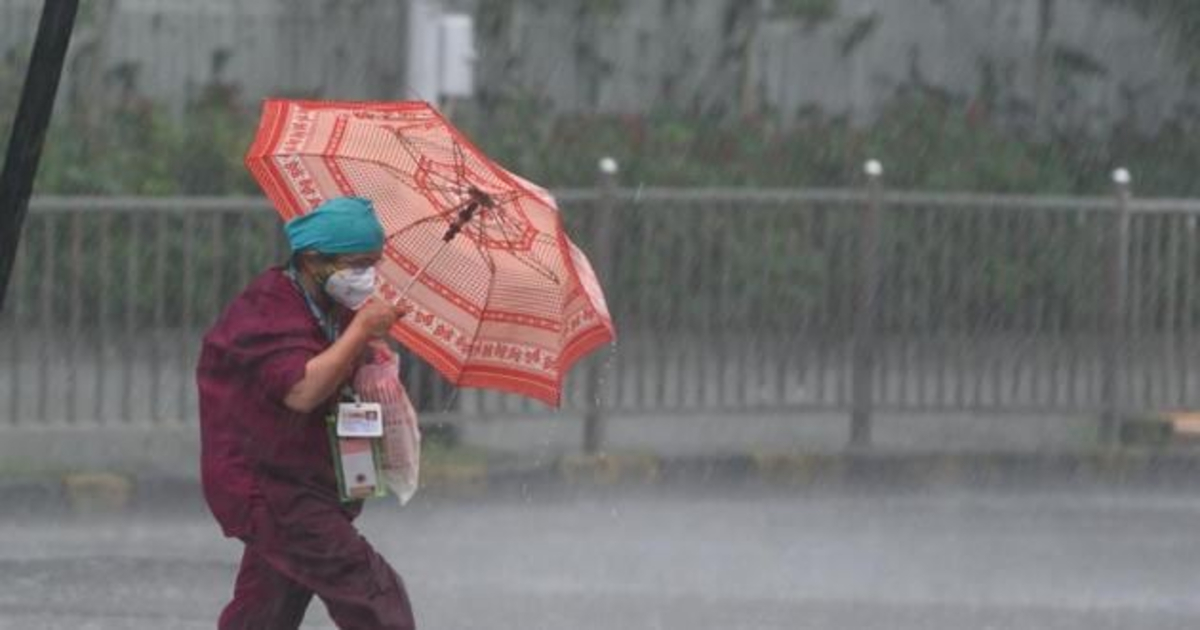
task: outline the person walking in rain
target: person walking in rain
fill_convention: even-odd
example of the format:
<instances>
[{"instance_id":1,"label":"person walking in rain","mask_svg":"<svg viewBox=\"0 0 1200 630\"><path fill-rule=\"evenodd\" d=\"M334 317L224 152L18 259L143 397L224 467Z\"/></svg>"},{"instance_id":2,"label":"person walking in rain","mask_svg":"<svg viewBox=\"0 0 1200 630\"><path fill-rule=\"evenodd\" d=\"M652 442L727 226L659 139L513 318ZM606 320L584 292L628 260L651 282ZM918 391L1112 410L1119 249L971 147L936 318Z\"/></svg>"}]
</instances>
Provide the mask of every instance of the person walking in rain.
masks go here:
<instances>
[{"instance_id":1,"label":"person walking in rain","mask_svg":"<svg viewBox=\"0 0 1200 630\"><path fill-rule=\"evenodd\" d=\"M236 297L205 336L197 373L200 403L201 470L205 499L225 535L243 540L244 551L232 599L220 615L219 628L265 630L299 627L313 594L321 599L340 628L415 629L412 610L401 578L352 526L362 502L345 503L340 500L326 420L370 341L385 336L403 311L370 299L375 285L373 267L381 255L385 235L369 200L347 197L330 200L284 226L293 253L287 266L268 269Z\"/></svg>"}]
</instances>

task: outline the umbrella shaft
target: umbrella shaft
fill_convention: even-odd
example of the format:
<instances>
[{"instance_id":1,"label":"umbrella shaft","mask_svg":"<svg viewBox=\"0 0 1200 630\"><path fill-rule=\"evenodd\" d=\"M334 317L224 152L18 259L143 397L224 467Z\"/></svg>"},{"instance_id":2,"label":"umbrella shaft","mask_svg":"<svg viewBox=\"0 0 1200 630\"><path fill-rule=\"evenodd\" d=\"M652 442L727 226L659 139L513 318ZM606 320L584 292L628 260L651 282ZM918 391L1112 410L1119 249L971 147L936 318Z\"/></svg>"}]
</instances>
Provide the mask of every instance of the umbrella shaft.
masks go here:
<instances>
[{"instance_id":1,"label":"umbrella shaft","mask_svg":"<svg viewBox=\"0 0 1200 630\"><path fill-rule=\"evenodd\" d=\"M457 218L450 226L447 232L443 237L443 243L429 260L417 271L404 288L395 303L402 301L408 294L417 281L443 253L449 244L472 218L480 206L480 201L473 198L467 205L460 210ZM474 188L473 194L484 195ZM490 198L485 197L490 203Z\"/></svg>"}]
</instances>

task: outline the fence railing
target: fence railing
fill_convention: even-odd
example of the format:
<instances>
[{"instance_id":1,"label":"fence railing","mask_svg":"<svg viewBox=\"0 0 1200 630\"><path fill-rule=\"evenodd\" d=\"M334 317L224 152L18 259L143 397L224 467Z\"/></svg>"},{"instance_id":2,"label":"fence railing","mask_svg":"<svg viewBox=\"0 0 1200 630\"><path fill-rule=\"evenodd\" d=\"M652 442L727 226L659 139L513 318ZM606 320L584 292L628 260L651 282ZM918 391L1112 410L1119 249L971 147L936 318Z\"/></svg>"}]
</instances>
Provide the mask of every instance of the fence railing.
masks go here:
<instances>
[{"instance_id":1,"label":"fence railing","mask_svg":"<svg viewBox=\"0 0 1200 630\"><path fill-rule=\"evenodd\" d=\"M1068 198L889 192L868 186L860 190L695 190L602 188L561 192L558 196L569 231L598 264L619 333L619 342L591 358L569 378L564 407L575 413L785 412L812 409L854 411L860 442L869 440L869 415L878 410L1098 413L1111 420L1124 411L1200 406L1199 201L1131 199L1127 196ZM0 423L190 423L197 414L193 373L200 337L230 298L254 275L287 255L277 219L264 200L248 198L41 198L32 205L0 329ZM490 392L456 392L415 360L404 375L419 404L429 409L484 415L541 413L538 404Z\"/></svg>"}]
</instances>

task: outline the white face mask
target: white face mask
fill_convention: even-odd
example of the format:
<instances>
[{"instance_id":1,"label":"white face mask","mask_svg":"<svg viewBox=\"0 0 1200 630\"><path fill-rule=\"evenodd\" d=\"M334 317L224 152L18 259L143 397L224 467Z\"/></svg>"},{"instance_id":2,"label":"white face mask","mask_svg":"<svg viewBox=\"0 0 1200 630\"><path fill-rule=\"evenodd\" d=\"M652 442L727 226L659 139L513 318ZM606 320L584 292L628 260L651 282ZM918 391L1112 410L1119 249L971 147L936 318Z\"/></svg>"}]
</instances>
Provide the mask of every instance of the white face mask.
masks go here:
<instances>
[{"instance_id":1,"label":"white face mask","mask_svg":"<svg viewBox=\"0 0 1200 630\"><path fill-rule=\"evenodd\" d=\"M359 308L373 294L376 283L376 272L374 267L361 267L344 269L334 272L325 282L324 289L331 298L344 306L353 310Z\"/></svg>"}]
</instances>

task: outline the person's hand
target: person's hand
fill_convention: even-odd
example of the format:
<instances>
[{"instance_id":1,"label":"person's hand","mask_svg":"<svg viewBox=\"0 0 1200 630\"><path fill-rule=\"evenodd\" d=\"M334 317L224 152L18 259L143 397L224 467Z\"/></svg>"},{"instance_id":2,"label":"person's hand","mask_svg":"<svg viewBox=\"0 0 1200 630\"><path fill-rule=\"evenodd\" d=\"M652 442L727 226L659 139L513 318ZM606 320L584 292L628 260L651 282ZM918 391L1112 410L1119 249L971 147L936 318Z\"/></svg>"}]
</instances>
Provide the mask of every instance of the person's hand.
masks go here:
<instances>
[{"instance_id":1,"label":"person's hand","mask_svg":"<svg viewBox=\"0 0 1200 630\"><path fill-rule=\"evenodd\" d=\"M402 307L392 305L372 299L356 312L350 326L358 327L372 338L380 338L385 337L390 329L398 319L406 314L407 310Z\"/></svg>"}]
</instances>

